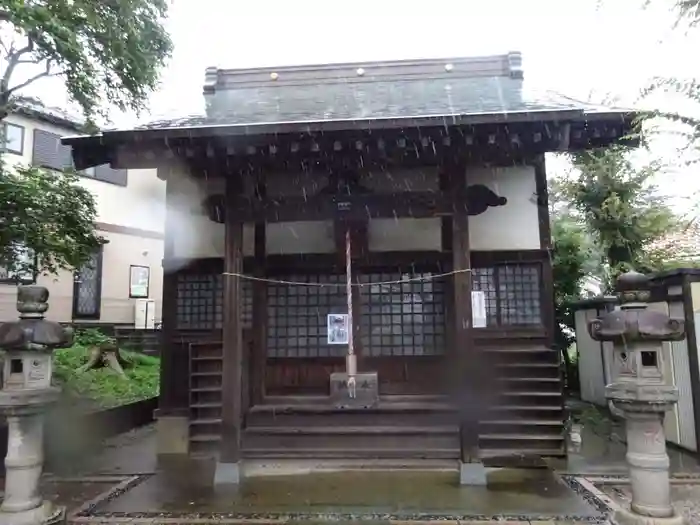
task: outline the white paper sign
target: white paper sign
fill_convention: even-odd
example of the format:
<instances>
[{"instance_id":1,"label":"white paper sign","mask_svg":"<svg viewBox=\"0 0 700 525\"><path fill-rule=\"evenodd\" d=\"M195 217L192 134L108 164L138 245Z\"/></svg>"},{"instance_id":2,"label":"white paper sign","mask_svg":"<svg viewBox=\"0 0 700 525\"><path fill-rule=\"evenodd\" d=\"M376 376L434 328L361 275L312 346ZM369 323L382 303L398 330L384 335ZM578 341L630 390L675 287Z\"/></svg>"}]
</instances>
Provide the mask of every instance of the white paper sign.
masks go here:
<instances>
[{"instance_id":1,"label":"white paper sign","mask_svg":"<svg viewBox=\"0 0 700 525\"><path fill-rule=\"evenodd\" d=\"M485 292L481 291L471 291L472 307L472 322L474 328L481 328L487 326L487 318L486 309Z\"/></svg>"},{"instance_id":2,"label":"white paper sign","mask_svg":"<svg viewBox=\"0 0 700 525\"><path fill-rule=\"evenodd\" d=\"M328 314L327 319L327 343L334 345L345 345L349 344L349 318L348 314Z\"/></svg>"},{"instance_id":3,"label":"white paper sign","mask_svg":"<svg viewBox=\"0 0 700 525\"><path fill-rule=\"evenodd\" d=\"M51 362L50 358L37 358L30 361L30 368L27 375L27 387L32 388L40 388L48 386L50 384Z\"/></svg>"}]
</instances>

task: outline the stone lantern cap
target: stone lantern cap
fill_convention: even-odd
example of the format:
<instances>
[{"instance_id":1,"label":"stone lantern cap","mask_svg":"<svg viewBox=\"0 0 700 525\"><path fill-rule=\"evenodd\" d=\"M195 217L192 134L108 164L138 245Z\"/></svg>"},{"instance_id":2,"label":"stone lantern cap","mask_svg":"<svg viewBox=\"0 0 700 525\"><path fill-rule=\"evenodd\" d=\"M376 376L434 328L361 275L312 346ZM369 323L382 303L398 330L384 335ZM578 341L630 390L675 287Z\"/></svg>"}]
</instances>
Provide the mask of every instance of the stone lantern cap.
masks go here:
<instances>
[{"instance_id":1,"label":"stone lantern cap","mask_svg":"<svg viewBox=\"0 0 700 525\"><path fill-rule=\"evenodd\" d=\"M646 341L679 341L685 338L685 331L684 320L672 318L666 313L646 309L651 298L651 288L649 278L645 275L634 271L630 271L619 276L616 282L616 290L620 304L620 309L608 312L588 323L588 332L595 341L609 341L623 345L630 343Z\"/></svg>"},{"instance_id":2,"label":"stone lantern cap","mask_svg":"<svg viewBox=\"0 0 700 525\"><path fill-rule=\"evenodd\" d=\"M33 351L45 352L60 348L67 348L73 344L73 330L65 327L56 322L45 320L44 315L49 307L48 303L49 293L45 287L31 285L33 286L19 286L17 293L17 309L19 313L19 320L0 324L0 350Z\"/></svg>"}]
</instances>

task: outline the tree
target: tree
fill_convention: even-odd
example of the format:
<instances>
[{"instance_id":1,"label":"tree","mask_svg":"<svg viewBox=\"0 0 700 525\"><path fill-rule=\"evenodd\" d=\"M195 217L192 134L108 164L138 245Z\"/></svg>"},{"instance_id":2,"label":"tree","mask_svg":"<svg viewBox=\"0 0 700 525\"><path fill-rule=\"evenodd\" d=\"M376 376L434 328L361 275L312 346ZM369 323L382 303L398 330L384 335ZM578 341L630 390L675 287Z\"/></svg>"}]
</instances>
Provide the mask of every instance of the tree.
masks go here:
<instances>
[{"instance_id":1,"label":"tree","mask_svg":"<svg viewBox=\"0 0 700 525\"><path fill-rule=\"evenodd\" d=\"M555 335L555 344L561 353L565 368L565 375L567 382L567 386L571 391L579 389L577 364L570 359L569 349L575 340L575 322L573 304L581 298L580 289L580 284L586 273L585 269L586 263L590 258L590 254L584 247L586 243L586 235L583 227L567 216L554 218L552 225L552 238L553 242L552 257L554 289L556 330Z\"/></svg>"},{"instance_id":2,"label":"tree","mask_svg":"<svg viewBox=\"0 0 700 525\"><path fill-rule=\"evenodd\" d=\"M79 267L90 258L105 240L95 232L96 208L94 198L90 192L78 184L78 176L70 172L52 172L42 169L20 166L14 169L3 169L0 178L0 198L4 204L0 208L0 264L10 276L21 276L36 273L55 273L60 269L73 269Z\"/></svg>"},{"instance_id":3,"label":"tree","mask_svg":"<svg viewBox=\"0 0 700 525\"><path fill-rule=\"evenodd\" d=\"M0 41L5 67L0 83L0 120L4 119L11 109L12 98L22 89L43 77L59 76L64 80L69 96L79 104L90 123L97 116L106 116L110 105L123 111L129 109L137 111L143 109L148 96L157 86L160 71L172 50L172 43L161 22L167 14L168 5L166 0L0 0L0 26L5 32ZM18 66L30 64L41 69L35 75L22 82L12 82Z\"/></svg>"},{"instance_id":4,"label":"tree","mask_svg":"<svg viewBox=\"0 0 700 525\"><path fill-rule=\"evenodd\" d=\"M654 261L658 259L658 254L652 254L650 249L653 243L680 226L680 221L659 194L652 178L660 171L660 166L654 162L638 167L633 160L629 148L621 146L615 146L605 149L591 150L570 155L574 169L571 177L561 182L563 190L572 207L578 214L580 222L592 236L603 255L602 266L608 269L603 276L609 285L618 273L634 267L637 271L648 272L656 270Z\"/></svg>"},{"instance_id":5,"label":"tree","mask_svg":"<svg viewBox=\"0 0 700 525\"><path fill-rule=\"evenodd\" d=\"M172 43L161 22L167 14L167 0L0 0L0 54L4 67L0 79L0 123L11 112L23 89L44 77L58 76L63 79L69 95L83 110L88 128L93 128L96 117L107 117L110 108L139 111L157 85L160 71L172 51ZM81 186L73 170L62 173L36 168L4 165L0 159L0 267L11 276L26 276L28 272L55 273L61 269L74 269L83 265L105 241L95 232L96 208L92 194ZM23 80L14 80L20 67L36 68L36 73Z\"/></svg>"},{"instance_id":6,"label":"tree","mask_svg":"<svg viewBox=\"0 0 700 525\"><path fill-rule=\"evenodd\" d=\"M568 388L574 390L579 386L576 362L572 360L569 351L575 340L575 325L573 304L581 298L581 281L587 275L593 274L609 286L620 271L631 268L644 272L654 271L672 263L672 253L661 241L669 233L675 231L680 222L659 194L652 181L662 167L656 162L640 165L633 160L631 149L621 146L614 146L606 149L593 150L570 154L572 169L568 175L550 181L553 248L552 255L556 321L558 329L555 335L555 343L562 354Z\"/></svg>"}]
</instances>

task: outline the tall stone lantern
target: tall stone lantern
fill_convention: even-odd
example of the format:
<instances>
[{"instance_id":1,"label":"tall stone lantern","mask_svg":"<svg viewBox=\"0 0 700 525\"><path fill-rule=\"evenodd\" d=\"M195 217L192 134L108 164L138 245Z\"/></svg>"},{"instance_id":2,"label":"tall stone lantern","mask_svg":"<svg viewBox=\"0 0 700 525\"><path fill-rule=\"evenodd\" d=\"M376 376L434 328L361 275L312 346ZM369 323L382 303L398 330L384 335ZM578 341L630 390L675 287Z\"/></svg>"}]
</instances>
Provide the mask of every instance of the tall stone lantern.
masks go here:
<instances>
[{"instance_id":1,"label":"tall stone lantern","mask_svg":"<svg viewBox=\"0 0 700 525\"><path fill-rule=\"evenodd\" d=\"M5 460L6 472L5 496L0 509L0 525L41 525L58 523L64 520L64 510L44 501L39 492L39 483L43 465L43 436L44 414L47 407L58 399L60 389L51 385L52 369L51 351L70 346L73 340L72 330L57 323L45 320L44 315L48 308L48 289L38 286L20 286L17 295L18 321L0 324L0 347L5 353L2 387L0 391L0 411L8 420L8 448Z\"/></svg>"},{"instance_id":2,"label":"tall stone lantern","mask_svg":"<svg viewBox=\"0 0 700 525\"><path fill-rule=\"evenodd\" d=\"M609 341L613 343L613 380L606 388L606 397L624 416L626 428L627 446L626 460L628 465L632 491L631 507L614 512L613 521L620 525L683 524L683 518L675 512L671 504L669 474L669 463L663 424L665 415L678 400L678 389L664 382L663 341L681 341L685 336L683 320L670 318L667 314L647 309L651 296L650 281L645 275L633 271L621 275L617 280L616 289L620 304L619 309L607 312L588 324L590 336L597 341Z\"/></svg>"}]
</instances>

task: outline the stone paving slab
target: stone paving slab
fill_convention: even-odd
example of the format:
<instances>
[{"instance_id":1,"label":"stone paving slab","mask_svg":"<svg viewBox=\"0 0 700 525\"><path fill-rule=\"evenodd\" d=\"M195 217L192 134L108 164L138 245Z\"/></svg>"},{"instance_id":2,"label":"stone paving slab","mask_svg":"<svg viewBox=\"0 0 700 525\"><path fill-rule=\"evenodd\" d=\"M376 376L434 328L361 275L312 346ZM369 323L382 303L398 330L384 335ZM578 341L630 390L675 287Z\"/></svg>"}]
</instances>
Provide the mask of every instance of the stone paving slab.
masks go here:
<instances>
[{"instance_id":1,"label":"stone paving slab","mask_svg":"<svg viewBox=\"0 0 700 525\"><path fill-rule=\"evenodd\" d=\"M671 480L671 497L673 504L677 511L684 516L688 525L700 525L700 475L696 474L675 475ZM611 509L628 506L631 501L631 485L629 479L625 476L589 476L583 482L598 498L607 502Z\"/></svg>"},{"instance_id":2,"label":"stone paving slab","mask_svg":"<svg viewBox=\"0 0 700 525\"><path fill-rule=\"evenodd\" d=\"M344 498L331 502L325 498L330 494L337 499L338 493L319 491L314 493L297 477L291 480L262 480L256 485L251 479L235 492L219 492L215 495L210 491L204 502L201 494L168 491L179 484L170 478L166 484L155 475L130 476L69 514L69 524L114 523L149 524L183 524L294 523L307 525L315 523L412 524L430 523L513 524L554 525L558 523L605 523L609 509L573 479L552 479L549 484L540 479L540 483L530 482L523 495L521 486L513 486L512 490L458 487L455 480L448 479L444 473L430 473L430 483L439 488L412 502L402 498L408 494L397 490L398 477L391 484L388 476L373 472L354 478L358 485L341 487L351 489ZM272 485L275 497L282 496L282 502L272 506L261 493ZM333 485L332 477L313 475L315 487ZM419 473L412 472L408 483L419 488L424 486ZM358 488L373 478L379 485L366 487L367 492ZM370 491L375 493L372 499L366 500ZM534 488L546 494L532 494ZM377 491L380 484L384 490Z\"/></svg>"}]
</instances>

